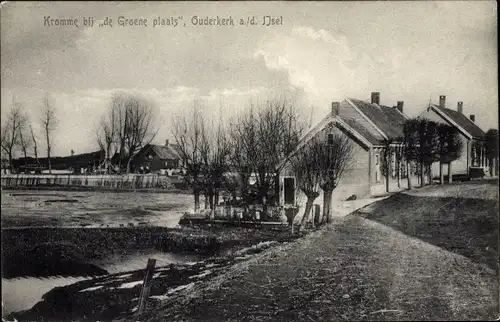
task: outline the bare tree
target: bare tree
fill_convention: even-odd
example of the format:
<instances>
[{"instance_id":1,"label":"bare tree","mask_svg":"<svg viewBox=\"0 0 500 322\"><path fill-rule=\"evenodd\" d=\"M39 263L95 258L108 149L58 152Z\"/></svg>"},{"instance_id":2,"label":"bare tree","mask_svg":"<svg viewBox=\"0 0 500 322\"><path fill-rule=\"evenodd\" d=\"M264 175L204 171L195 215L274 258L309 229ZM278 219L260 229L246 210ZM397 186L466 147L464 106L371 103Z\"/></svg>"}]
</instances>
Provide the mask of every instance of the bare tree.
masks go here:
<instances>
[{"instance_id":1,"label":"bare tree","mask_svg":"<svg viewBox=\"0 0 500 322\"><path fill-rule=\"evenodd\" d=\"M232 122L231 135L233 147L231 159L232 165L241 175L246 187L250 177L255 175L255 190L258 200L263 206L264 213L267 209L267 205L269 200L276 200L279 173L285 164L290 154L296 147L303 128L298 119L296 110L293 104L285 99L274 99L256 108L252 106L237 120Z\"/></svg>"},{"instance_id":2,"label":"bare tree","mask_svg":"<svg viewBox=\"0 0 500 322\"><path fill-rule=\"evenodd\" d=\"M212 211L213 212L219 201L219 194L224 182L224 174L228 169L228 159L230 152L230 145L225 128L220 120L217 125L213 124L210 127L202 126L200 151L203 164L202 170L206 203L208 201L209 206Z\"/></svg>"},{"instance_id":3,"label":"bare tree","mask_svg":"<svg viewBox=\"0 0 500 322\"><path fill-rule=\"evenodd\" d=\"M153 122L155 115L151 103L140 97L135 95L133 96L129 96L125 102L125 122L124 126L125 144L127 151L127 173L130 173L130 166L131 162L135 156L142 148L153 140L159 129L153 129Z\"/></svg>"},{"instance_id":4,"label":"bare tree","mask_svg":"<svg viewBox=\"0 0 500 322\"><path fill-rule=\"evenodd\" d=\"M298 186L307 197L306 207L301 222L299 230L304 228L311 211L314 201L320 194L320 186L322 177L321 174L321 155L316 155L323 148L319 145L324 145L324 142L320 142L314 137L309 143L295 152L290 158L290 163L297 182ZM314 223L314 217L312 221Z\"/></svg>"},{"instance_id":5,"label":"bare tree","mask_svg":"<svg viewBox=\"0 0 500 322\"><path fill-rule=\"evenodd\" d=\"M20 128L23 121L22 108L20 104L14 101L5 119L5 123L2 123L1 135L1 146L3 151L8 155L10 169L12 173L13 169L14 171L12 161L13 157L13 153L16 147L19 143L19 138Z\"/></svg>"},{"instance_id":6,"label":"bare tree","mask_svg":"<svg viewBox=\"0 0 500 322\"><path fill-rule=\"evenodd\" d=\"M155 126L154 122L156 115L152 103L140 95L122 92L118 92L113 94L107 113L103 117L96 132L97 140L100 147L105 151L107 160L111 159L114 153L119 152L119 167L122 168L122 161L126 161L126 170L128 174L131 169L131 163L136 154L145 146L151 142L157 134L158 130ZM108 171L109 169L109 160L108 163Z\"/></svg>"},{"instance_id":7,"label":"bare tree","mask_svg":"<svg viewBox=\"0 0 500 322\"><path fill-rule=\"evenodd\" d=\"M35 158L36 164L39 165L38 154L38 150L37 141L33 128L32 124L30 122L29 127L30 133L32 145L33 146L33 150Z\"/></svg>"},{"instance_id":8,"label":"bare tree","mask_svg":"<svg viewBox=\"0 0 500 322\"><path fill-rule=\"evenodd\" d=\"M320 186L323 191L323 217L321 222L331 222L331 200L333 191L337 186L344 172L350 165L352 158L352 144L347 136L339 134L335 134L328 144L323 142L319 142L313 145L315 149L314 155L320 160L319 165L319 169L321 177L321 181Z\"/></svg>"},{"instance_id":9,"label":"bare tree","mask_svg":"<svg viewBox=\"0 0 500 322\"><path fill-rule=\"evenodd\" d=\"M188 180L192 188L194 199L194 209L195 213L198 213L200 208L200 194L202 191L202 183L201 179L203 168L202 145L204 126L199 105L195 101L189 115L183 115L176 119L173 125L173 135L178 146L181 158L186 171L186 180Z\"/></svg>"},{"instance_id":10,"label":"bare tree","mask_svg":"<svg viewBox=\"0 0 500 322\"><path fill-rule=\"evenodd\" d=\"M119 106L113 96L113 98L108 108L107 114L103 115L96 131L96 136L97 142L100 148L105 154L105 164L106 170L108 174L110 173L111 159L118 151L119 147L118 145L119 140L118 135L119 128L118 115L119 111L118 110Z\"/></svg>"},{"instance_id":11,"label":"bare tree","mask_svg":"<svg viewBox=\"0 0 500 322\"><path fill-rule=\"evenodd\" d=\"M153 140L158 132L158 129L153 129L153 123L154 115L151 103L144 99L138 96L130 96L125 102L125 126L124 130L125 136L125 145L127 149L127 173L130 173L130 163L139 151Z\"/></svg>"},{"instance_id":12,"label":"bare tree","mask_svg":"<svg viewBox=\"0 0 500 322\"><path fill-rule=\"evenodd\" d=\"M51 162L52 140L52 136L58 124L58 120L56 114L56 109L54 105L50 101L49 96L46 96L43 101L41 123L44 133L47 147L47 151L48 169L51 174Z\"/></svg>"},{"instance_id":13,"label":"bare tree","mask_svg":"<svg viewBox=\"0 0 500 322\"><path fill-rule=\"evenodd\" d=\"M29 120L27 116L28 115L22 115L19 130L19 144L22 152L23 152L25 164L25 169L26 171L27 162L27 158L28 150L31 146L33 142L32 142L30 133L28 132L31 125L29 124Z\"/></svg>"}]
</instances>

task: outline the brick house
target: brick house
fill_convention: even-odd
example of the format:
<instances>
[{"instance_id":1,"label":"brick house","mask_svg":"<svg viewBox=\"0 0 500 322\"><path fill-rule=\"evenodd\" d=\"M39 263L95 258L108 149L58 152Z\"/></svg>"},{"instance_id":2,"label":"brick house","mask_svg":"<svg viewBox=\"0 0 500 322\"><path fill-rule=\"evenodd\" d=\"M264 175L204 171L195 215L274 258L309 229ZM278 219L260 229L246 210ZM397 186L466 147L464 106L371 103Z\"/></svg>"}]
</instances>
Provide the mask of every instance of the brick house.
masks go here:
<instances>
[{"instance_id":1,"label":"brick house","mask_svg":"<svg viewBox=\"0 0 500 322\"><path fill-rule=\"evenodd\" d=\"M391 148L402 147L403 126L408 117L403 114L403 101L397 102L396 106L391 107L380 104L380 93L375 92L371 94L371 102L347 97L340 102L333 102L330 113L301 138L297 149L306 144L313 138L318 138L327 144L334 134L346 135L353 142L353 160L344 173L332 196L333 204L337 201L344 200L353 194L360 198L378 195L385 192L385 180L389 180L391 191L402 189L406 188L406 180L400 179L400 187L396 186L398 182L395 155L392 155L390 172L387 179L382 172L382 152L391 141ZM295 178L290 166L286 164L280 175L280 205L301 204L307 199L300 190L296 189ZM403 159L401 165L400 178L406 178L406 164ZM322 205L322 194L314 203Z\"/></svg>"},{"instance_id":2,"label":"brick house","mask_svg":"<svg viewBox=\"0 0 500 322\"><path fill-rule=\"evenodd\" d=\"M148 168L151 173L164 173L168 170L178 170L182 165L179 149L177 145L169 143L169 140L166 140L165 145L157 145L149 144L141 149L131 162L134 172L138 172L141 167L144 169Z\"/></svg>"},{"instance_id":3,"label":"brick house","mask_svg":"<svg viewBox=\"0 0 500 322\"><path fill-rule=\"evenodd\" d=\"M453 110L446 107L446 96L440 95L439 105L431 104L418 116L437 122L447 124L453 126L459 131L461 140L463 145L463 150L459 159L453 161L451 169L452 175L459 176L469 176L472 172L482 168L486 174L490 172L486 169L489 165L485 153L484 143L485 141L485 133L475 122L475 115L466 116L463 112L463 102L457 102L457 110ZM434 174L439 174L439 162L432 164L432 170ZM444 163L443 168L444 173L448 174L448 165Z\"/></svg>"}]
</instances>

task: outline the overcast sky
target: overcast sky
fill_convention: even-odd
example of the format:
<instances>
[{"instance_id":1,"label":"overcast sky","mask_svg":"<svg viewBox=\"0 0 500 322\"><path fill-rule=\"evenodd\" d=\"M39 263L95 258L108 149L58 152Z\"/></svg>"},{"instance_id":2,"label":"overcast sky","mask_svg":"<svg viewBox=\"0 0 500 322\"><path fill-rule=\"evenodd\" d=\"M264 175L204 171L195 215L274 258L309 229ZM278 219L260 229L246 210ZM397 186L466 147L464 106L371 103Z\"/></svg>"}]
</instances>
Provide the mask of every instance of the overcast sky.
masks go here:
<instances>
[{"instance_id":1,"label":"overcast sky","mask_svg":"<svg viewBox=\"0 0 500 322\"><path fill-rule=\"evenodd\" d=\"M59 3L1 3L1 98L2 116L10 106L13 98L28 110L34 122L38 118L42 97L49 93L58 111L59 125L52 153L56 155L68 155L72 149L79 154L97 149L94 130L113 92L119 89L139 92L156 103L159 113L160 131L154 143L163 143L166 138L171 138L171 119L198 100L207 115L232 115L247 107L251 100L259 100L283 93L299 104L305 115L312 115L316 122L329 111L330 103L348 97L369 100L371 91L381 92L381 104L392 106L403 99L406 115L415 116L427 106L430 100L436 104L441 94L447 96L447 106L455 109L458 101L464 101L464 114L476 114L476 121L483 129L498 128L497 7L494 1L446 2L352 2L302 3L294 2L246 3L234 2L212 3L197 2L181 3L87 3L81 2ZM191 26L191 16L232 17L236 26ZM283 26L239 26L240 19L254 16L260 25L263 15L282 16ZM120 27L116 21L121 15L127 18L148 18L148 27ZM77 18L79 26L44 26L45 16L53 18ZM184 16L179 26L152 27L153 19ZM83 27L83 17L95 17L94 27ZM97 27L106 16L113 20L113 27Z\"/></svg>"}]
</instances>

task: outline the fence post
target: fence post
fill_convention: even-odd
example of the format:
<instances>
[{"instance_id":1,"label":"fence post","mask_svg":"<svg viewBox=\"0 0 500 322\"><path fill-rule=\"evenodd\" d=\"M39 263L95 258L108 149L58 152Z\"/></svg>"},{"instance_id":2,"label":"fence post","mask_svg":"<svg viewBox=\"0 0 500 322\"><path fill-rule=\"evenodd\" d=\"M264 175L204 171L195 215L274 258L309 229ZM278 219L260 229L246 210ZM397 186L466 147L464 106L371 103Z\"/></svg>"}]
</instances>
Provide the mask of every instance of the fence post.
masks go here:
<instances>
[{"instance_id":1,"label":"fence post","mask_svg":"<svg viewBox=\"0 0 500 322\"><path fill-rule=\"evenodd\" d=\"M145 309L147 300L149 296L149 291L150 293L152 279L155 267L156 261L156 259L150 258L148 261L146 269L146 273L144 279L140 297L139 300L139 305L137 313L137 315L141 315Z\"/></svg>"}]
</instances>

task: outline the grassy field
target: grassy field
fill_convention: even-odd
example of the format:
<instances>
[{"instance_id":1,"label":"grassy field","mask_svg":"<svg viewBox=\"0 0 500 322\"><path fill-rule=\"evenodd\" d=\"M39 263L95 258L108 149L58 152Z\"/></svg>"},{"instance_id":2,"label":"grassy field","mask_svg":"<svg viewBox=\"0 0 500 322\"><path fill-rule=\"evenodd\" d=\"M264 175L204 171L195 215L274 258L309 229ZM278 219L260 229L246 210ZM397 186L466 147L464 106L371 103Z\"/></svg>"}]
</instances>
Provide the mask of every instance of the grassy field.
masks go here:
<instances>
[{"instance_id":1,"label":"grassy field","mask_svg":"<svg viewBox=\"0 0 500 322\"><path fill-rule=\"evenodd\" d=\"M498 272L498 241L499 237L498 196L497 182L493 181L481 182L477 181L441 186L431 186L421 189L391 196L383 201L372 204L360 210L359 215L400 231L409 236L415 237L446 250L463 255L476 262L485 264Z\"/></svg>"},{"instance_id":2,"label":"grassy field","mask_svg":"<svg viewBox=\"0 0 500 322\"><path fill-rule=\"evenodd\" d=\"M180 320L242 321L285 320L313 321L325 320L476 320L496 318L498 313L498 276L494 269L498 256L498 201L489 199L498 189L494 183L469 183L486 192L458 200L446 194L454 192L456 187L447 187L449 193L434 193L437 197L398 194L367 207L361 215L350 215L292 244L271 249L248 261L236 265L222 275L177 297L165 300L162 307L148 313L145 319L149 321ZM464 191L469 187L463 183L458 189Z\"/></svg>"}]
</instances>

